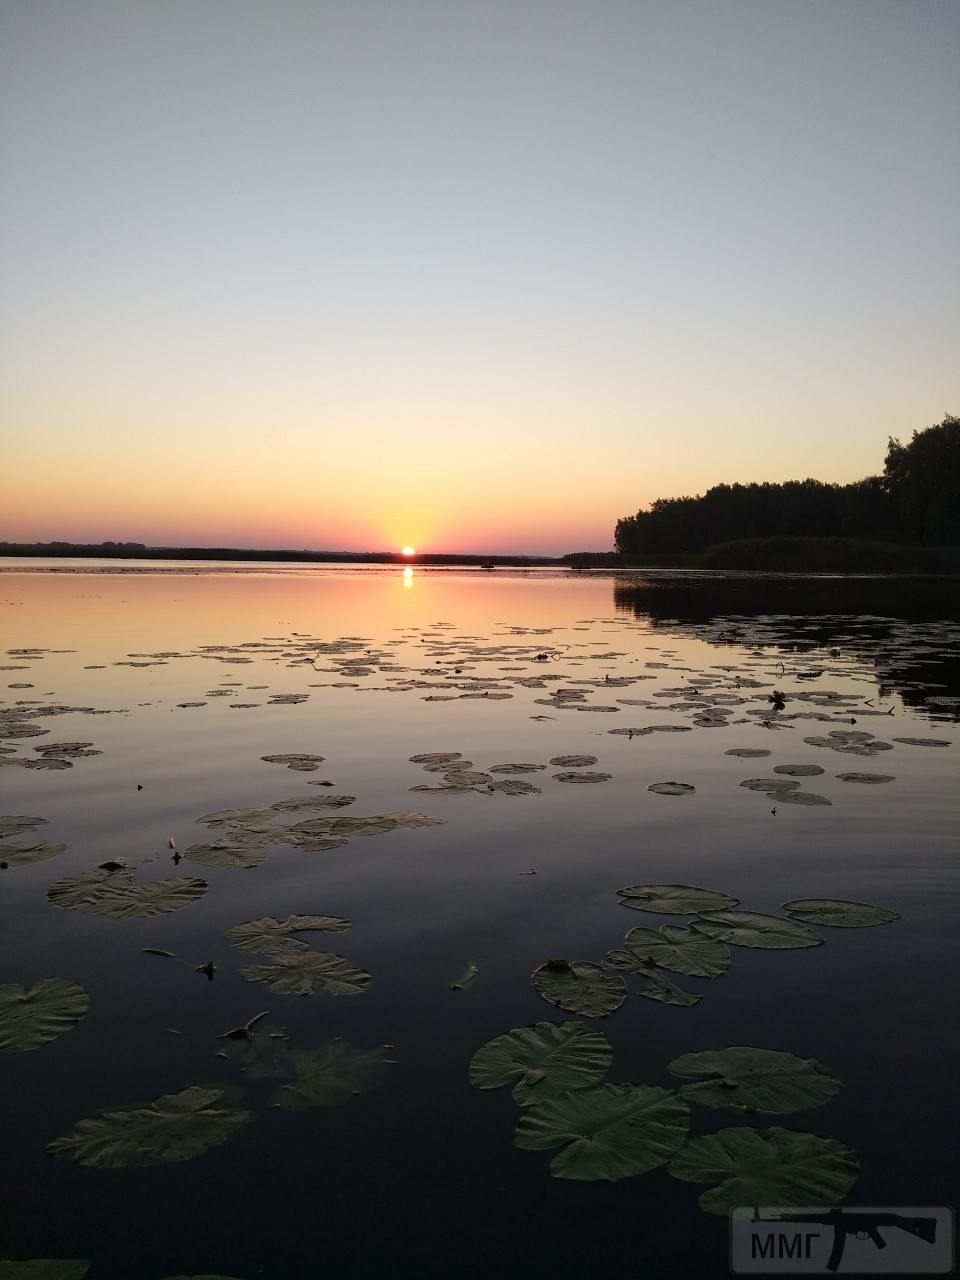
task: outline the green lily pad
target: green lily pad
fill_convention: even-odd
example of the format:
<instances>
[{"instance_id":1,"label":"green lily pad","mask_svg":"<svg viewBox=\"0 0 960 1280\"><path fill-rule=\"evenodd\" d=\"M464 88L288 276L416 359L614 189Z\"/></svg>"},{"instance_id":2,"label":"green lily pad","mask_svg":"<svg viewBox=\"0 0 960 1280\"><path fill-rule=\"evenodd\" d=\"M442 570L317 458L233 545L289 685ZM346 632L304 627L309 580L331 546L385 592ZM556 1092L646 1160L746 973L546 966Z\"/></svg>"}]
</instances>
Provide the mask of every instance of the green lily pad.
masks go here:
<instances>
[{"instance_id":1,"label":"green lily pad","mask_svg":"<svg viewBox=\"0 0 960 1280\"><path fill-rule=\"evenodd\" d=\"M0 1280L83 1280L92 1265L89 1260L45 1259L31 1259L29 1260L0 1260Z\"/></svg>"},{"instance_id":2,"label":"green lily pad","mask_svg":"<svg viewBox=\"0 0 960 1280\"><path fill-rule=\"evenodd\" d=\"M730 1107L769 1113L786 1113L820 1106L836 1094L843 1085L838 1075L813 1059L804 1059L786 1052L740 1046L681 1055L667 1065L671 1074L695 1081L680 1087L680 1095L690 1101L717 1108Z\"/></svg>"},{"instance_id":3,"label":"green lily pad","mask_svg":"<svg viewBox=\"0 0 960 1280\"><path fill-rule=\"evenodd\" d=\"M437 765L438 764L445 764L462 759L462 753L458 752L441 752L437 753L423 753L409 757L409 760L414 763Z\"/></svg>"},{"instance_id":4,"label":"green lily pad","mask_svg":"<svg viewBox=\"0 0 960 1280\"><path fill-rule=\"evenodd\" d=\"M391 1064L382 1047L363 1051L341 1040L333 1040L319 1048L290 1051L289 1062L293 1072L291 1080L280 1087L269 1097L269 1105L288 1110L301 1110L314 1107L335 1107L380 1085Z\"/></svg>"},{"instance_id":5,"label":"green lily pad","mask_svg":"<svg viewBox=\"0 0 960 1280\"><path fill-rule=\"evenodd\" d=\"M591 1017L606 1016L620 1007L626 996L626 986L622 977L604 971L600 966L589 962L568 962L560 960L547 962L534 971L532 979L535 990L550 1003L569 1012Z\"/></svg>"},{"instance_id":6,"label":"green lily pad","mask_svg":"<svg viewBox=\"0 0 960 1280\"><path fill-rule=\"evenodd\" d=\"M759 913L740 910L725 910L700 914L699 918L691 922L692 928L711 937L733 945L762 949L795 949L822 945L823 939L808 929L792 920Z\"/></svg>"},{"instance_id":7,"label":"green lily pad","mask_svg":"<svg viewBox=\"0 0 960 1280\"><path fill-rule=\"evenodd\" d=\"M511 762L493 766L489 768L488 772L497 774L512 775L541 771L546 769L545 765L520 762Z\"/></svg>"},{"instance_id":8,"label":"green lily pad","mask_svg":"<svg viewBox=\"0 0 960 1280\"><path fill-rule=\"evenodd\" d=\"M742 758L759 758L771 755L770 749L748 748L734 748L726 751L726 755Z\"/></svg>"},{"instance_id":9,"label":"green lily pad","mask_svg":"<svg viewBox=\"0 0 960 1280\"><path fill-rule=\"evenodd\" d=\"M786 778L756 778L742 781L739 785L744 788L757 791L780 794L787 793L799 788L799 783Z\"/></svg>"},{"instance_id":10,"label":"green lily pad","mask_svg":"<svg viewBox=\"0 0 960 1280\"><path fill-rule=\"evenodd\" d=\"M235 949L248 952L266 952L303 945L292 935L306 931L338 932L350 928L350 922L339 917L325 916L292 915L283 920L266 917L241 924L227 930L227 936L231 938Z\"/></svg>"},{"instance_id":11,"label":"green lily pad","mask_svg":"<svg viewBox=\"0 0 960 1280\"><path fill-rule=\"evenodd\" d=\"M637 993L642 997L654 1000L658 1002L683 1007L688 1007L699 1003L703 997L698 993L691 993L684 990L659 973L650 973L648 984Z\"/></svg>"},{"instance_id":12,"label":"green lily pad","mask_svg":"<svg viewBox=\"0 0 960 1280\"><path fill-rule=\"evenodd\" d=\"M47 892L48 899L56 905L69 909L87 909L117 918L154 917L184 908L199 900L207 891L207 883L202 879L182 878L136 883L131 872L123 869L109 871L97 870L82 872L55 883Z\"/></svg>"},{"instance_id":13,"label":"green lily pad","mask_svg":"<svg viewBox=\"0 0 960 1280\"><path fill-rule=\"evenodd\" d=\"M550 1175L559 1178L592 1181L612 1181L645 1173L666 1163L683 1144L689 1125L689 1108L676 1094L658 1087L627 1084L609 1084L568 1091L535 1105L521 1118L515 1136L515 1146L529 1150L563 1149L551 1160Z\"/></svg>"},{"instance_id":14,"label":"green lily pad","mask_svg":"<svg viewBox=\"0 0 960 1280\"><path fill-rule=\"evenodd\" d=\"M494 781L489 773L473 770L454 770L443 775L445 782L453 786L473 787L479 784L488 783Z\"/></svg>"},{"instance_id":15,"label":"green lily pad","mask_svg":"<svg viewBox=\"0 0 960 1280\"><path fill-rule=\"evenodd\" d=\"M879 784L889 782L895 780L895 775L885 775L873 773L859 772L847 772L835 775L837 779L848 783L869 784Z\"/></svg>"},{"instance_id":16,"label":"green lily pad","mask_svg":"<svg viewBox=\"0 0 960 1280\"><path fill-rule=\"evenodd\" d=\"M774 1127L763 1130L744 1128L730 1128L689 1141L671 1161L669 1173L684 1181L716 1184L701 1194L699 1202L704 1211L726 1216L733 1208L744 1205L836 1205L846 1196L859 1174L857 1153L836 1140Z\"/></svg>"},{"instance_id":17,"label":"green lily pad","mask_svg":"<svg viewBox=\"0 0 960 1280\"><path fill-rule=\"evenodd\" d=\"M0 817L0 838L20 834L26 831L31 831L42 825L48 825L48 820L43 818L20 815L5 815Z\"/></svg>"},{"instance_id":18,"label":"green lily pad","mask_svg":"<svg viewBox=\"0 0 960 1280\"><path fill-rule=\"evenodd\" d=\"M271 953L265 964L242 969L242 974L248 981L265 983L276 993L304 996L319 994L350 996L361 994L370 982L371 975L336 954L316 952L309 948Z\"/></svg>"},{"instance_id":19,"label":"green lily pad","mask_svg":"<svg viewBox=\"0 0 960 1280\"><path fill-rule=\"evenodd\" d=\"M825 771L821 766L810 764L789 764L774 766L773 772L794 777L806 776L816 776L824 773Z\"/></svg>"},{"instance_id":20,"label":"green lily pad","mask_svg":"<svg viewBox=\"0 0 960 1280\"><path fill-rule=\"evenodd\" d=\"M809 806L829 806L833 803L827 798L818 794L799 791L773 793L773 797L778 804L785 803Z\"/></svg>"},{"instance_id":21,"label":"green lily pad","mask_svg":"<svg viewBox=\"0 0 960 1280\"><path fill-rule=\"evenodd\" d=\"M266 851L262 846L243 839L236 841L226 840L209 844L197 844L185 849L182 856L188 860L203 866L230 869L250 869L263 863L267 856Z\"/></svg>"},{"instance_id":22,"label":"green lily pad","mask_svg":"<svg viewBox=\"0 0 960 1280\"><path fill-rule=\"evenodd\" d=\"M324 762L325 756L303 753L282 753L280 754L267 755L260 757L263 762L282 764L290 769L298 771L314 771L318 769L320 763ZM280 701L280 695L273 695L271 700L274 704Z\"/></svg>"},{"instance_id":23,"label":"green lily pad","mask_svg":"<svg viewBox=\"0 0 960 1280\"><path fill-rule=\"evenodd\" d=\"M253 1112L224 1104L224 1090L211 1087L191 1086L176 1094L161 1096L151 1103L108 1107L80 1121L65 1135L51 1143L47 1149L53 1155L71 1159L87 1166L101 1168L129 1168L178 1163L194 1158L234 1136L253 1118Z\"/></svg>"},{"instance_id":24,"label":"green lily pad","mask_svg":"<svg viewBox=\"0 0 960 1280\"><path fill-rule=\"evenodd\" d=\"M0 1050L25 1051L35 1049L50 1042L72 1028L85 1014L89 1005L89 997L84 988L64 978L56 977L43 980L28 989L15 984L0 986Z\"/></svg>"},{"instance_id":25,"label":"green lily pad","mask_svg":"<svg viewBox=\"0 0 960 1280\"><path fill-rule=\"evenodd\" d=\"M659 930L643 927L632 928L625 937L625 948L637 956L645 967L660 967L676 973L713 978L725 972L730 962L730 952L722 941L709 938L693 929L664 924Z\"/></svg>"},{"instance_id":26,"label":"green lily pad","mask_svg":"<svg viewBox=\"0 0 960 1280\"><path fill-rule=\"evenodd\" d=\"M528 1106L566 1091L597 1084L606 1073L612 1060L612 1047L603 1035L586 1027L583 1023L574 1021L561 1024L539 1022L532 1026L514 1029L491 1040L476 1052L469 1066L470 1083L474 1088L487 1090L513 1084L512 1096L519 1105Z\"/></svg>"},{"instance_id":27,"label":"green lily pad","mask_svg":"<svg viewBox=\"0 0 960 1280\"><path fill-rule=\"evenodd\" d=\"M648 884L628 886L617 891L622 905L635 909L664 914L692 914L735 907L739 900L721 892L683 885Z\"/></svg>"},{"instance_id":28,"label":"green lily pad","mask_svg":"<svg viewBox=\"0 0 960 1280\"><path fill-rule=\"evenodd\" d=\"M508 778L492 782L485 787L485 791L500 793L511 796L524 796L541 793L541 789L535 785L519 779Z\"/></svg>"},{"instance_id":29,"label":"green lily pad","mask_svg":"<svg viewBox=\"0 0 960 1280\"><path fill-rule=\"evenodd\" d=\"M683 796L695 793L695 787L691 784L673 781L668 781L659 783L652 784L647 787L648 791L659 795L678 796Z\"/></svg>"},{"instance_id":30,"label":"green lily pad","mask_svg":"<svg viewBox=\"0 0 960 1280\"><path fill-rule=\"evenodd\" d=\"M565 783L584 784L598 783L611 780L613 775L604 772L585 771L581 772L560 772L553 774L554 779Z\"/></svg>"},{"instance_id":31,"label":"green lily pad","mask_svg":"<svg viewBox=\"0 0 960 1280\"><path fill-rule=\"evenodd\" d=\"M858 928L885 924L901 918L896 912L883 907L851 901L827 899L798 899L782 904L790 917L812 924Z\"/></svg>"},{"instance_id":32,"label":"green lily pad","mask_svg":"<svg viewBox=\"0 0 960 1280\"><path fill-rule=\"evenodd\" d=\"M598 757L590 755L562 755L550 759L549 764L556 767L567 769L588 767L598 763Z\"/></svg>"},{"instance_id":33,"label":"green lily pad","mask_svg":"<svg viewBox=\"0 0 960 1280\"><path fill-rule=\"evenodd\" d=\"M356 797L342 794L334 794L320 794L296 797L275 802L270 806L270 810L276 812L289 812L314 811L323 809L345 807L356 802ZM312 782L311 785L320 785Z\"/></svg>"},{"instance_id":34,"label":"green lily pad","mask_svg":"<svg viewBox=\"0 0 960 1280\"><path fill-rule=\"evenodd\" d=\"M898 737L892 741L907 745L922 747L927 747L940 748L952 745L950 741L932 738Z\"/></svg>"},{"instance_id":35,"label":"green lily pad","mask_svg":"<svg viewBox=\"0 0 960 1280\"><path fill-rule=\"evenodd\" d=\"M28 837L22 840L7 840L0 843L0 871L41 862L60 855L67 849L66 844L43 841L32 837Z\"/></svg>"}]
</instances>

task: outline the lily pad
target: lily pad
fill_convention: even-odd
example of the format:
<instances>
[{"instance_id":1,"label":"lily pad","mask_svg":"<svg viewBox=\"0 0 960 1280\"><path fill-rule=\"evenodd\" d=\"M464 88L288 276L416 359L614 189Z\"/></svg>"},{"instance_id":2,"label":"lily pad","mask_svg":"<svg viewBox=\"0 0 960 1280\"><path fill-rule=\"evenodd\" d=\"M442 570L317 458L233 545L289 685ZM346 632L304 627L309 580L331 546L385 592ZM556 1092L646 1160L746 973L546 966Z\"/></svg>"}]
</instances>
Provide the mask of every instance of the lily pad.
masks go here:
<instances>
[{"instance_id":1,"label":"lily pad","mask_svg":"<svg viewBox=\"0 0 960 1280\"><path fill-rule=\"evenodd\" d=\"M727 755L742 758L759 758L771 755L770 749L750 748L731 748L724 753Z\"/></svg>"},{"instance_id":2,"label":"lily pad","mask_svg":"<svg viewBox=\"0 0 960 1280\"><path fill-rule=\"evenodd\" d=\"M532 979L535 990L550 1003L569 1012L591 1017L606 1016L620 1007L626 996L626 986L623 979L590 962L568 962L563 960L547 961L533 972Z\"/></svg>"},{"instance_id":3,"label":"lily pad","mask_svg":"<svg viewBox=\"0 0 960 1280\"><path fill-rule=\"evenodd\" d=\"M724 910L700 914L699 918L691 922L691 927L709 937L734 945L760 949L797 949L821 945L823 941L817 934L792 920L760 913L740 910Z\"/></svg>"},{"instance_id":4,"label":"lily pad","mask_svg":"<svg viewBox=\"0 0 960 1280\"><path fill-rule=\"evenodd\" d=\"M0 871L41 862L60 855L67 849L66 844L50 842L29 837L15 841L7 840L0 843Z\"/></svg>"},{"instance_id":5,"label":"lily pad","mask_svg":"<svg viewBox=\"0 0 960 1280\"><path fill-rule=\"evenodd\" d=\"M657 929L638 927L631 929L626 935L625 946L628 951L636 955L644 967L660 967L676 973L712 978L723 974L730 965L730 952L722 941L709 938L696 930L667 924Z\"/></svg>"},{"instance_id":6,"label":"lily pad","mask_svg":"<svg viewBox=\"0 0 960 1280\"><path fill-rule=\"evenodd\" d=\"M520 779L502 779L488 784L483 790L499 793L511 796L524 796L541 793L541 788Z\"/></svg>"},{"instance_id":7,"label":"lily pad","mask_svg":"<svg viewBox=\"0 0 960 1280\"><path fill-rule=\"evenodd\" d=\"M199 900L207 890L207 881L195 878L182 878L136 883L131 872L124 869L109 871L99 870L82 872L55 883L47 892L48 899L56 905L69 909L88 909L100 914L121 918L138 917L147 918L166 914L184 908Z\"/></svg>"},{"instance_id":8,"label":"lily pad","mask_svg":"<svg viewBox=\"0 0 960 1280\"><path fill-rule=\"evenodd\" d=\"M236 949L247 952L271 952L277 950L296 948L301 945L293 935L308 931L339 932L350 928L350 922L339 917L327 916L292 915L283 920L267 917L240 924L227 930L227 936L231 938Z\"/></svg>"},{"instance_id":9,"label":"lily pad","mask_svg":"<svg viewBox=\"0 0 960 1280\"><path fill-rule=\"evenodd\" d=\"M648 884L628 886L617 891L622 905L635 909L664 914L693 914L736 907L739 900L721 892L683 885Z\"/></svg>"},{"instance_id":10,"label":"lily pad","mask_svg":"<svg viewBox=\"0 0 960 1280\"><path fill-rule=\"evenodd\" d=\"M48 820L43 818L20 815L5 815L0 817L0 838L20 834L26 831L31 831L42 825L48 825Z\"/></svg>"},{"instance_id":11,"label":"lily pad","mask_svg":"<svg viewBox=\"0 0 960 1280\"><path fill-rule=\"evenodd\" d=\"M89 1260L48 1259L31 1259L29 1260L0 1260L0 1280L83 1280L92 1265Z\"/></svg>"},{"instance_id":12,"label":"lily pad","mask_svg":"<svg viewBox=\"0 0 960 1280\"><path fill-rule=\"evenodd\" d=\"M283 764L288 768L297 771L315 771L326 758L321 755L302 753L283 753L279 754L261 756L262 761L270 763ZM280 699L278 695L273 695L271 701L276 704Z\"/></svg>"},{"instance_id":13,"label":"lily pad","mask_svg":"<svg viewBox=\"0 0 960 1280\"><path fill-rule=\"evenodd\" d=\"M860 1172L857 1153L836 1140L774 1127L763 1130L744 1128L730 1128L689 1141L671 1161L669 1173L684 1181L716 1184L701 1194L699 1203L706 1212L724 1215L740 1205L836 1205L846 1196Z\"/></svg>"},{"instance_id":14,"label":"lily pad","mask_svg":"<svg viewBox=\"0 0 960 1280\"><path fill-rule=\"evenodd\" d=\"M0 1050L23 1051L33 1050L52 1041L73 1027L85 1014L89 1005L89 997L84 988L64 978L56 977L43 980L28 989L15 984L0 986Z\"/></svg>"},{"instance_id":15,"label":"lily pad","mask_svg":"<svg viewBox=\"0 0 960 1280\"><path fill-rule=\"evenodd\" d=\"M672 796L683 796L695 793L695 787L691 784L673 781L668 781L649 785L647 791L657 794Z\"/></svg>"},{"instance_id":16,"label":"lily pad","mask_svg":"<svg viewBox=\"0 0 960 1280\"><path fill-rule=\"evenodd\" d=\"M521 774L546 770L545 765L520 762L518 763L512 762L489 767L488 772L497 774L512 775Z\"/></svg>"},{"instance_id":17,"label":"lily pad","mask_svg":"<svg viewBox=\"0 0 960 1280\"><path fill-rule=\"evenodd\" d=\"M873 773L859 772L846 772L835 775L837 779L848 783L867 784L881 784L895 780L895 775L885 775Z\"/></svg>"},{"instance_id":18,"label":"lily pad","mask_svg":"<svg viewBox=\"0 0 960 1280\"><path fill-rule=\"evenodd\" d=\"M659 973L648 974L649 980L648 984L638 992L639 996L660 1002L681 1007L688 1007L699 1003L703 997L698 993L692 993L684 990Z\"/></svg>"},{"instance_id":19,"label":"lily pad","mask_svg":"<svg viewBox=\"0 0 960 1280\"><path fill-rule=\"evenodd\" d=\"M458 752L441 752L437 753L423 753L411 756L409 760L414 763L427 764L442 764L462 759L462 753Z\"/></svg>"},{"instance_id":20,"label":"lily pad","mask_svg":"<svg viewBox=\"0 0 960 1280\"><path fill-rule=\"evenodd\" d=\"M609 1084L568 1091L537 1104L522 1116L515 1135L515 1146L529 1150L563 1149L551 1160L550 1175L559 1178L592 1181L613 1181L641 1174L665 1164L683 1144L689 1125L689 1108L676 1094L658 1087L627 1084Z\"/></svg>"},{"instance_id":21,"label":"lily pad","mask_svg":"<svg viewBox=\"0 0 960 1280\"><path fill-rule=\"evenodd\" d=\"M558 772L553 775L554 779L565 783L582 784L598 783L611 780L613 775L603 772L586 771L580 772Z\"/></svg>"},{"instance_id":22,"label":"lily pad","mask_svg":"<svg viewBox=\"0 0 960 1280\"><path fill-rule=\"evenodd\" d=\"M819 794L799 791L773 793L777 803L785 803L810 806L829 806L833 803L827 798Z\"/></svg>"},{"instance_id":23,"label":"lily pad","mask_svg":"<svg viewBox=\"0 0 960 1280\"><path fill-rule=\"evenodd\" d=\"M270 953L267 963L243 969L242 974L248 981L265 983L276 993L304 996L319 994L350 996L361 994L370 982L371 975L336 954L316 952L309 948Z\"/></svg>"},{"instance_id":24,"label":"lily pad","mask_svg":"<svg viewBox=\"0 0 960 1280\"><path fill-rule=\"evenodd\" d=\"M951 741L932 738L897 737L892 740L900 744L922 747L942 748L952 745Z\"/></svg>"},{"instance_id":25,"label":"lily pad","mask_svg":"<svg viewBox=\"0 0 960 1280\"><path fill-rule=\"evenodd\" d=\"M318 1048L290 1051L289 1062L293 1073L290 1081L279 1088L269 1098L269 1106L295 1111L315 1107L327 1108L337 1106L376 1087L381 1083L391 1063L385 1056L382 1047L366 1050L360 1050L341 1040L333 1040Z\"/></svg>"},{"instance_id":26,"label":"lily pad","mask_svg":"<svg viewBox=\"0 0 960 1280\"><path fill-rule=\"evenodd\" d=\"M562 755L550 759L548 764L561 768L567 769L587 767L594 765L598 762L598 757L590 755Z\"/></svg>"},{"instance_id":27,"label":"lily pad","mask_svg":"<svg viewBox=\"0 0 960 1280\"><path fill-rule=\"evenodd\" d=\"M814 764L787 764L783 765L774 766L773 771L775 773L796 777L805 776L816 776L824 773L825 771L822 767Z\"/></svg>"},{"instance_id":28,"label":"lily pad","mask_svg":"<svg viewBox=\"0 0 960 1280\"><path fill-rule=\"evenodd\" d=\"M798 899L782 904L790 917L812 924L854 928L869 927L888 923L901 918L896 912L883 907L851 901L827 899Z\"/></svg>"},{"instance_id":29,"label":"lily pad","mask_svg":"<svg viewBox=\"0 0 960 1280\"><path fill-rule=\"evenodd\" d=\"M561 1024L539 1022L532 1026L514 1029L491 1040L476 1052L469 1066L470 1083L474 1088L487 1090L513 1084L512 1096L519 1105L528 1106L566 1091L597 1084L606 1073L612 1060L612 1049L606 1038L600 1033L589 1029L581 1022L572 1021Z\"/></svg>"},{"instance_id":30,"label":"lily pad","mask_svg":"<svg viewBox=\"0 0 960 1280\"><path fill-rule=\"evenodd\" d=\"M716 1108L730 1107L767 1113L787 1113L820 1106L836 1094L843 1085L838 1075L815 1060L801 1058L786 1052L739 1046L724 1049L684 1054L667 1065L671 1074L694 1081L679 1088L680 1095L690 1101Z\"/></svg>"},{"instance_id":31,"label":"lily pad","mask_svg":"<svg viewBox=\"0 0 960 1280\"><path fill-rule=\"evenodd\" d=\"M266 858L266 850L260 845L242 839L238 841L226 840L209 844L196 844L184 850L182 856L192 862L205 866L232 869L250 869L263 863Z\"/></svg>"},{"instance_id":32,"label":"lily pad","mask_svg":"<svg viewBox=\"0 0 960 1280\"><path fill-rule=\"evenodd\" d=\"M101 1168L129 1168L178 1163L195 1158L232 1137L253 1118L253 1112L225 1104L225 1090L211 1087L191 1086L176 1094L161 1096L151 1103L108 1107L80 1121L66 1134L48 1145L47 1150L53 1155L71 1159L87 1166Z\"/></svg>"},{"instance_id":33,"label":"lily pad","mask_svg":"<svg viewBox=\"0 0 960 1280\"><path fill-rule=\"evenodd\" d=\"M742 781L739 785L744 788L757 791L780 794L788 792L799 788L800 783L784 778L757 778Z\"/></svg>"}]
</instances>

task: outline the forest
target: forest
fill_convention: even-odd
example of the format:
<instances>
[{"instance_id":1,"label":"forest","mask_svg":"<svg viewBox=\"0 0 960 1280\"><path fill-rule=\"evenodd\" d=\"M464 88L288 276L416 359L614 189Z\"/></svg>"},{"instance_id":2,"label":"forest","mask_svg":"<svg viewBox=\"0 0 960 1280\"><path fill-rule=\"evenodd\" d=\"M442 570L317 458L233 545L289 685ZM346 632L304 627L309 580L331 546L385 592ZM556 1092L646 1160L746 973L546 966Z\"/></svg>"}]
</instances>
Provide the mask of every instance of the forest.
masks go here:
<instances>
[{"instance_id":1,"label":"forest","mask_svg":"<svg viewBox=\"0 0 960 1280\"><path fill-rule=\"evenodd\" d=\"M916 431L906 445L893 438L889 440L882 473L843 485L808 479L777 483L721 484L708 489L703 495L656 499L649 508L618 520L615 531L615 548L624 556L700 553L719 544L760 539L789 537L854 539L924 547L952 547L960 545L960 418L947 414L941 423Z\"/></svg>"}]
</instances>

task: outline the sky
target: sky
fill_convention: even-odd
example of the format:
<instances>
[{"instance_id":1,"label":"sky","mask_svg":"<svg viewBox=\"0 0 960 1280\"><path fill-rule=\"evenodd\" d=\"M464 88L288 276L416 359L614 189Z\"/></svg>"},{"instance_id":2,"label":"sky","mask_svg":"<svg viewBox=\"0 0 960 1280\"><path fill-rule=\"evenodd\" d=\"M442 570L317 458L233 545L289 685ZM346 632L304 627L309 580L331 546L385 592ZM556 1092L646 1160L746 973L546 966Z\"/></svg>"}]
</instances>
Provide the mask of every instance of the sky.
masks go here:
<instances>
[{"instance_id":1,"label":"sky","mask_svg":"<svg viewBox=\"0 0 960 1280\"><path fill-rule=\"evenodd\" d=\"M846 482L881 470L886 443L960 412L960 6L953 0L3 0L0 16L0 540L129 540L168 545L555 553L611 547L615 521L659 497L701 492L714 483L799 478Z\"/></svg>"}]
</instances>

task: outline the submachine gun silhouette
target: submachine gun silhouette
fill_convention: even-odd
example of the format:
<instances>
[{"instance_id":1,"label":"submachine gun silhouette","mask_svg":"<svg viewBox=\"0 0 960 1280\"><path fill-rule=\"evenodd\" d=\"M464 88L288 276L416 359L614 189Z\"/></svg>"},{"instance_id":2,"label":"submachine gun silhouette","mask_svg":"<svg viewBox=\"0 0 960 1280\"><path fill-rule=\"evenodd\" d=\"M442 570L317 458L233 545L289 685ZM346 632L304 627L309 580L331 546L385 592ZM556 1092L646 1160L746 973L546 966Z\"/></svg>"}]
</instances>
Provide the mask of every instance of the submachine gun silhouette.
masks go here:
<instances>
[{"instance_id":1,"label":"submachine gun silhouette","mask_svg":"<svg viewBox=\"0 0 960 1280\"><path fill-rule=\"evenodd\" d=\"M822 1214L800 1215L785 1214L760 1219L759 1210L755 1209L754 1222L780 1222L820 1224L832 1228L834 1233L832 1248L826 1267L832 1272L837 1272L842 1259L848 1235L853 1234L859 1239L869 1238L878 1250L886 1248L887 1242L880 1233L880 1227L896 1227L931 1244L936 1240L937 1218L909 1217L894 1212L860 1213L835 1207Z\"/></svg>"}]
</instances>

